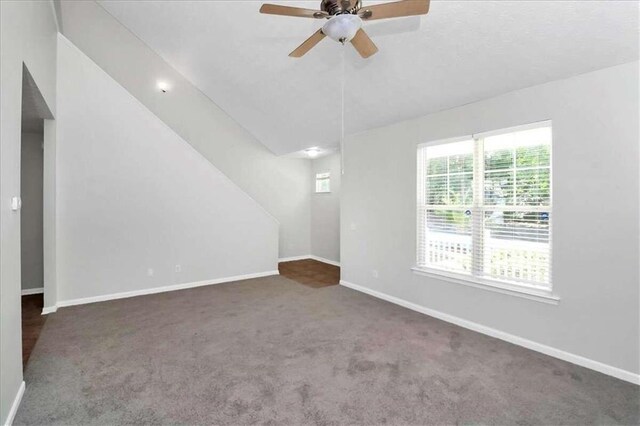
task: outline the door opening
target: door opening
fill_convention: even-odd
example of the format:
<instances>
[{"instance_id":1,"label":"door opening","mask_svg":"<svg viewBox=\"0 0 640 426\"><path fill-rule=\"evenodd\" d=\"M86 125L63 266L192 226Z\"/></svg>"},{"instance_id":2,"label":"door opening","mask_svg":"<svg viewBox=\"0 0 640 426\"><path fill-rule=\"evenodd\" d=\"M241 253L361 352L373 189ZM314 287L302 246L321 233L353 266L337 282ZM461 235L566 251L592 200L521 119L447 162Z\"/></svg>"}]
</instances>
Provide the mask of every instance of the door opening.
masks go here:
<instances>
[{"instance_id":1,"label":"door opening","mask_svg":"<svg viewBox=\"0 0 640 426\"><path fill-rule=\"evenodd\" d=\"M42 315L45 282L44 265L44 161L45 135L45 119L53 119L52 115L26 66L23 65L21 143L20 180L20 192L21 204L20 215L21 255L21 269L23 360L24 369L38 338L46 317Z\"/></svg>"}]
</instances>

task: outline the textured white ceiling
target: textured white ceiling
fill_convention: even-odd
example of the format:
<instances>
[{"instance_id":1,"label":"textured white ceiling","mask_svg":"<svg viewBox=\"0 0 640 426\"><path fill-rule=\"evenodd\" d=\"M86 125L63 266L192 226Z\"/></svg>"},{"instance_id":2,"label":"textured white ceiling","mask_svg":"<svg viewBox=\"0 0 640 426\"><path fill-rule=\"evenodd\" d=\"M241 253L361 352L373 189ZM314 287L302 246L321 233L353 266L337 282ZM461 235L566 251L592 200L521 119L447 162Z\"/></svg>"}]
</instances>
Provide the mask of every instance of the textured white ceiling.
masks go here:
<instances>
[{"instance_id":1,"label":"textured white ceiling","mask_svg":"<svg viewBox=\"0 0 640 426\"><path fill-rule=\"evenodd\" d=\"M340 138L341 108L342 54L345 60L345 123L347 133L354 133L490 97L510 91L638 59L638 1L433 1L428 16L365 23L365 27L381 51L368 60L361 59L349 45L345 48L327 38L302 59L288 58L288 53L321 26L324 21L258 14L260 1L99 1L112 14L276 154L288 154L311 146L334 147ZM318 9L319 1L273 2Z\"/></svg>"}]
</instances>

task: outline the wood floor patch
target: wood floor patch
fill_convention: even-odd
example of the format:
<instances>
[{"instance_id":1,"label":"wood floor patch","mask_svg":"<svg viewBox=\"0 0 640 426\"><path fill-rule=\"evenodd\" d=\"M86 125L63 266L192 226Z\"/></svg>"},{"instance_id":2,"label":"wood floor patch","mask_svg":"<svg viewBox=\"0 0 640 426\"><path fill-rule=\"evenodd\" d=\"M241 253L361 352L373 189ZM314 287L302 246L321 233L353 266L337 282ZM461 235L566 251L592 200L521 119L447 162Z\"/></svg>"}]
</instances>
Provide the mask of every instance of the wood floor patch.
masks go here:
<instances>
[{"instance_id":1,"label":"wood floor patch","mask_svg":"<svg viewBox=\"0 0 640 426\"><path fill-rule=\"evenodd\" d=\"M279 263L279 269L280 275L284 276L301 284L314 288L320 288L339 284L340 276L340 268L336 266L328 264L311 259L302 260Z\"/></svg>"},{"instance_id":2,"label":"wood floor patch","mask_svg":"<svg viewBox=\"0 0 640 426\"><path fill-rule=\"evenodd\" d=\"M43 294L35 294L33 295L26 295L21 297L22 315L22 341L23 349L22 353L23 359L23 369L25 368L30 357L32 351L39 337L47 317L42 315L43 303Z\"/></svg>"}]
</instances>

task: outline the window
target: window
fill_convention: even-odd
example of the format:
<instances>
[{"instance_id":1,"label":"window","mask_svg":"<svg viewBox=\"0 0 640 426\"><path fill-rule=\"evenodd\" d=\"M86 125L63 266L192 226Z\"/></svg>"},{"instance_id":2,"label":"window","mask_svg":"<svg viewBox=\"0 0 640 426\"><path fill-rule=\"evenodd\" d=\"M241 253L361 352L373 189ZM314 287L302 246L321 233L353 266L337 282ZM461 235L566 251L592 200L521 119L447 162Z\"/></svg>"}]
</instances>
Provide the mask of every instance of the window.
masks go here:
<instances>
[{"instance_id":1,"label":"window","mask_svg":"<svg viewBox=\"0 0 640 426\"><path fill-rule=\"evenodd\" d=\"M551 149L552 135L550 122L545 122L456 140L423 144L418 147L418 224L417 265L419 269L438 270L479 281L485 280L498 281L547 290L551 289Z\"/></svg>"},{"instance_id":2,"label":"window","mask_svg":"<svg viewBox=\"0 0 640 426\"><path fill-rule=\"evenodd\" d=\"M326 193L330 192L330 173L326 172L328 173L322 173L316 174L316 187L315 192L318 193Z\"/></svg>"}]
</instances>

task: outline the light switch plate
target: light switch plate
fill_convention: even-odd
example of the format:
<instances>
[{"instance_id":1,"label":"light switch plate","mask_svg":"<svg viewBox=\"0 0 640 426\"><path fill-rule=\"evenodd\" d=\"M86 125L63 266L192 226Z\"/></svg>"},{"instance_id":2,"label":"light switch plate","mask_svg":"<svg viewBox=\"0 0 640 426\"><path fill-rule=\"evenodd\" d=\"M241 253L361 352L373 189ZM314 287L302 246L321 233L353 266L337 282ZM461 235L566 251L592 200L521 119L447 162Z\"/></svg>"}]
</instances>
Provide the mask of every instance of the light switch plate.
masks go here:
<instances>
[{"instance_id":1,"label":"light switch plate","mask_svg":"<svg viewBox=\"0 0 640 426\"><path fill-rule=\"evenodd\" d=\"M22 204L21 199L20 197L12 197L11 202L11 209L14 211L16 211L20 209Z\"/></svg>"}]
</instances>

